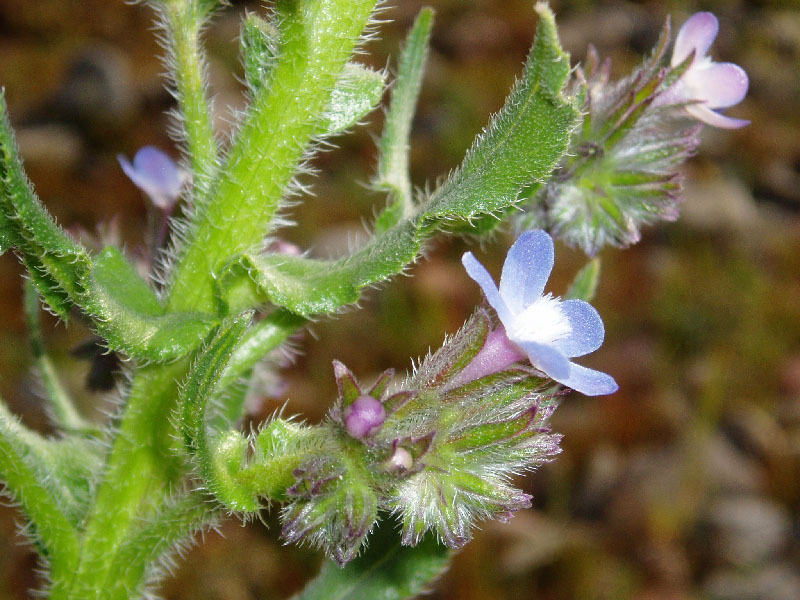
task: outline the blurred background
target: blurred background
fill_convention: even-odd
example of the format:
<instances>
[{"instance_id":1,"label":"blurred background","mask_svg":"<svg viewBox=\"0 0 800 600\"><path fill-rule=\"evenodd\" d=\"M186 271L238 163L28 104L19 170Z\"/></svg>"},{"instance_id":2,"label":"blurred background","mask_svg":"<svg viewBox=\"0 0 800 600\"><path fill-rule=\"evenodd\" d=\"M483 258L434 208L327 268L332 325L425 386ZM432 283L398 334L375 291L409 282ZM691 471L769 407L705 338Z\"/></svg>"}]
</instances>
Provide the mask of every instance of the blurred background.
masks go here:
<instances>
[{"instance_id":1,"label":"blurred background","mask_svg":"<svg viewBox=\"0 0 800 600\"><path fill-rule=\"evenodd\" d=\"M642 243L630 249L602 251L603 275L595 305L606 322L606 344L584 363L615 375L621 390L611 397L565 396L552 425L565 436L558 460L519 482L536 503L507 524L487 523L434 586L430 597L443 600L514 599L638 599L795 600L800 597L800 81L800 4L795 0L653 1L553 0L563 43L577 65L590 42L612 59L615 76L627 74L651 48L668 13L675 29L695 10L714 10L722 26L711 55L744 66L752 81L747 99L728 113L754 123L736 132L706 128L698 155L686 167L686 199L680 221L645 229ZM20 2L0 0L0 75L29 174L45 204L64 226L116 239L135 255L143 244L146 202L118 167L116 153L131 156L141 145L154 144L178 156L167 134L172 99L164 89L149 8L106 0ZM382 14L389 21L363 60L376 67L393 66L404 33L423 4L437 10L431 55L413 136L411 164L415 185L430 184L456 166L490 114L500 107L527 53L537 23L531 0L397 0ZM287 411L320 420L336 393L330 361L336 357L367 381L389 366L402 371L460 326L481 296L457 261L467 247L462 239L439 240L410 273L369 294L361 309L318 322L296 344L301 350L282 384L253 406L255 422L288 401ZM229 522L187 555L160 590L165 599L285 599L300 588L321 562L318 553L280 545L275 515L264 514L267 525ZM338 255L359 239L386 199L365 188L375 166L374 137L383 119L377 110L364 128L336 140L339 147L316 157L315 195L290 212L298 227L282 231L284 238L323 257ZM49 431L31 367L21 308L21 269L12 255L0 256L0 395L31 427ZM259 10L258 2L233 2L209 28L210 80L219 131L230 130L232 108L242 107L241 70L236 39L243 10ZM78 325L68 329L43 316L47 341L86 414L101 421L110 401L102 392L86 390L90 364L73 353L90 335ZM22 599L41 584L34 555L17 534L17 512L0 506L0 598ZM559 244L549 290L561 294L587 258ZM511 237L501 233L474 252L497 275Z\"/></svg>"}]
</instances>

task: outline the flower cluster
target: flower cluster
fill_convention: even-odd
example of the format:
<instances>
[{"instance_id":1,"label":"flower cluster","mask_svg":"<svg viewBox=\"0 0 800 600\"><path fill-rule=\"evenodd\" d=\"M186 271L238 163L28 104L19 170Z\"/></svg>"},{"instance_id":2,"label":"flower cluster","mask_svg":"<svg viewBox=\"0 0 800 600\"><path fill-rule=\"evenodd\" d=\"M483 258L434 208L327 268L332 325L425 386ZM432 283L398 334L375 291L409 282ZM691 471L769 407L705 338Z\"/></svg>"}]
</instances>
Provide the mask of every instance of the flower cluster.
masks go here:
<instances>
[{"instance_id":1,"label":"flower cluster","mask_svg":"<svg viewBox=\"0 0 800 600\"><path fill-rule=\"evenodd\" d=\"M558 387L553 380L590 395L607 394L618 388L609 375L572 363L569 359L595 350L603 342L603 324L594 308L582 300L561 300L542 293L555 259L552 239L543 230L523 234L509 251L498 291L485 269L468 252L463 259L468 272L481 286L503 325L493 326L489 313L479 308L461 330L432 355L427 356L396 392L389 392L393 371L385 371L371 387L362 386L342 363L333 362L339 395L318 439L325 441L304 451L306 457L293 473L294 483L287 490L289 503L282 513L284 539L291 542L306 541L323 548L341 565L356 556L377 520L379 509L394 512L401 522L403 544L416 545L429 530L454 549L468 542L476 521L489 518L505 520L517 510L530 506L530 496L512 485L511 476L546 462L559 452L559 436L550 432L547 422L557 405Z\"/></svg>"},{"instance_id":2,"label":"flower cluster","mask_svg":"<svg viewBox=\"0 0 800 600\"><path fill-rule=\"evenodd\" d=\"M667 63L670 30L668 21L652 53L632 75L619 81L610 81L610 63L600 61L594 49L590 48L585 66L577 70L572 90L586 99L583 127L575 134L570 150L549 183L536 188L525 212L517 219L520 230L543 227L572 246L577 246L592 256L606 245L624 247L640 241L640 226L663 220L676 220L682 195L682 176L678 168L696 149L703 124L733 129L749 122L723 115L713 109L729 107L741 101L748 90L748 78L742 67L729 63L715 63L707 54L718 30L718 21L712 13L697 13L687 20L677 35L671 58Z\"/></svg>"}]
</instances>

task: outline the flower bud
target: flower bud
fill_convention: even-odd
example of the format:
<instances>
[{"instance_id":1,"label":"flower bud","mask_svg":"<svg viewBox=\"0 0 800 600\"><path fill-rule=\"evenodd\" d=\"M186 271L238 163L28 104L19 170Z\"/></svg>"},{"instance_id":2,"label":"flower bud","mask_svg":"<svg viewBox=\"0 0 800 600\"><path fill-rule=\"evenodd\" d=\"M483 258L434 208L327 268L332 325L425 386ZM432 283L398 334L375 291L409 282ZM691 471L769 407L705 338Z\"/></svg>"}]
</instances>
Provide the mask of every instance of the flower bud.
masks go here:
<instances>
[{"instance_id":1,"label":"flower bud","mask_svg":"<svg viewBox=\"0 0 800 600\"><path fill-rule=\"evenodd\" d=\"M346 408L344 418L347 431L353 438L360 439L369 436L379 429L386 417L386 412L382 404L370 395L361 395L351 405Z\"/></svg>"}]
</instances>

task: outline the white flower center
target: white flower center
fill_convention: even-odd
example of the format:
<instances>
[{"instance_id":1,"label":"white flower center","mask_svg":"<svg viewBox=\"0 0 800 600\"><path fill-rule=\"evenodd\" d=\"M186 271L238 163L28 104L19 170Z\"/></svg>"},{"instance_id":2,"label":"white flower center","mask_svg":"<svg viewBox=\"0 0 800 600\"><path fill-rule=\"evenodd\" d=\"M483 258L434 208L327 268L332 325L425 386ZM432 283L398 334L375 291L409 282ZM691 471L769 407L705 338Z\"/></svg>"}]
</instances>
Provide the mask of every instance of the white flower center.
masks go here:
<instances>
[{"instance_id":1,"label":"white flower center","mask_svg":"<svg viewBox=\"0 0 800 600\"><path fill-rule=\"evenodd\" d=\"M572 328L562 308L560 298L555 298L548 293L529 305L521 312L515 315L510 330L506 331L511 341L530 341L548 345L566 337L572 332Z\"/></svg>"}]
</instances>

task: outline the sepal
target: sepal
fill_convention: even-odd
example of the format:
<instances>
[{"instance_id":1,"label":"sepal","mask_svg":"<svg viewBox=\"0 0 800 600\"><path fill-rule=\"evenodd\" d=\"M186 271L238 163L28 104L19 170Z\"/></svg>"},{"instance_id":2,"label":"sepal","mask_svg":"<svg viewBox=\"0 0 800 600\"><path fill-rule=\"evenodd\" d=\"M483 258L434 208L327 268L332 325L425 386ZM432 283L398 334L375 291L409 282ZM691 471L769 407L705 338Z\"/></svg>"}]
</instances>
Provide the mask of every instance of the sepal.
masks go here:
<instances>
[{"instance_id":1,"label":"sepal","mask_svg":"<svg viewBox=\"0 0 800 600\"><path fill-rule=\"evenodd\" d=\"M316 458L295 470L294 475L297 481L287 492L293 500L283 511L281 517L283 525L281 535L289 543L304 541L323 548L329 556L339 564L344 565L357 555L367 535L376 522L379 502L376 492L365 479L359 476L356 469L349 469L340 463L336 465L329 460Z\"/></svg>"},{"instance_id":2,"label":"sepal","mask_svg":"<svg viewBox=\"0 0 800 600\"><path fill-rule=\"evenodd\" d=\"M693 154L699 142L700 125L688 124L683 114L659 105L660 98L691 64L691 57L674 67L666 64L665 55L670 35L668 20L653 51L632 75L616 82L610 81L610 63L600 60L594 48L590 47L584 69L578 69L571 85L576 94L585 98L583 126L572 141L570 150L547 185L538 190L518 220L518 229L545 228L571 245L579 247L592 257L605 245L623 247L638 242L642 226L661 220L675 220L682 195L682 177L676 167Z\"/></svg>"}]
</instances>

